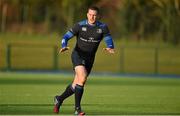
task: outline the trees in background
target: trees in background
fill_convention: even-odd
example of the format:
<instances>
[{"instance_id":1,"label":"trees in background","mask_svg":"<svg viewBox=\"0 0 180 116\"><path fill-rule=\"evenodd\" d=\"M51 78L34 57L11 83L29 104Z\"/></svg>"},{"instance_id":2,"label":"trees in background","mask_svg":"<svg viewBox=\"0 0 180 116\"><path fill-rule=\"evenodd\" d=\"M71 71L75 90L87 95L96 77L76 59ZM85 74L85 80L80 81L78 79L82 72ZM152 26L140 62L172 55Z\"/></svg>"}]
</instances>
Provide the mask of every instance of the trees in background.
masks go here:
<instances>
[{"instance_id":1,"label":"trees in background","mask_svg":"<svg viewBox=\"0 0 180 116\"><path fill-rule=\"evenodd\" d=\"M165 42L170 42L174 44L175 44L179 43L180 37L178 30L180 30L180 0L128 0L125 2L125 6L122 10L124 22L125 32L133 36L134 39L139 40L145 39L146 41L148 38L153 39L157 39L161 38ZM154 35L158 36L156 37L152 36ZM160 40L155 40L158 41Z\"/></svg>"},{"instance_id":2,"label":"trees in background","mask_svg":"<svg viewBox=\"0 0 180 116\"><path fill-rule=\"evenodd\" d=\"M102 9L102 21L106 22L109 26L112 32L112 35L116 38L130 38L134 39L138 41L150 39L156 41L162 40L165 42L170 42L174 44L179 44L180 34L179 32L180 28L180 0L0 0L0 31L3 32L10 31L23 33L37 33L60 32L64 32L76 22L86 17L86 10L89 5L95 4Z\"/></svg>"}]
</instances>

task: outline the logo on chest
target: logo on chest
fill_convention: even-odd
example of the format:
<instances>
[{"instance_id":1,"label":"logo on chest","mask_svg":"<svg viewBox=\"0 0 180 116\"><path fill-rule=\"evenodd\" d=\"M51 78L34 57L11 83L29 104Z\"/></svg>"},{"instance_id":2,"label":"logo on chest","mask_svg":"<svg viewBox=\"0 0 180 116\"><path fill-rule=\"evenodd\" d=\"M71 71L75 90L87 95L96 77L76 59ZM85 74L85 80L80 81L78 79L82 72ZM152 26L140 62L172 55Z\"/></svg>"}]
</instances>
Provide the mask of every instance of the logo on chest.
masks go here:
<instances>
[{"instance_id":1,"label":"logo on chest","mask_svg":"<svg viewBox=\"0 0 180 116\"><path fill-rule=\"evenodd\" d=\"M87 27L82 27L82 31L87 31Z\"/></svg>"},{"instance_id":2,"label":"logo on chest","mask_svg":"<svg viewBox=\"0 0 180 116\"><path fill-rule=\"evenodd\" d=\"M97 29L96 32L100 34L102 33L102 29Z\"/></svg>"}]
</instances>

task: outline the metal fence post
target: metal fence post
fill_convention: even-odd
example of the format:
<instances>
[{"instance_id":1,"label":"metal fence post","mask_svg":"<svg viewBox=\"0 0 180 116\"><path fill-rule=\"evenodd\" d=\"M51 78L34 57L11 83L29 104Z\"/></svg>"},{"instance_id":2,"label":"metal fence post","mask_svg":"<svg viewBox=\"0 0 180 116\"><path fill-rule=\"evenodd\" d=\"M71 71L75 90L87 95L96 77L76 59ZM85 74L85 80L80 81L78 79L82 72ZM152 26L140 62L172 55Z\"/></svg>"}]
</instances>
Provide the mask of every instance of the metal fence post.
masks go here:
<instances>
[{"instance_id":1,"label":"metal fence post","mask_svg":"<svg viewBox=\"0 0 180 116\"><path fill-rule=\"evenodd\" d=\"M124 67L124 46L121 46L120 51L120 72L123 73L125 72Z\"/></svg>"},{"instance_id":2,"label":"metal fence post","mask_svg":"<svg viewBox=\"0 0 180 116\"><path fill-rule=\"evenodd\" d=\"M6 70L11 70L11 45L9 44L7 45L6 58Z\"/></svg>"},{"instance_id":3,"label":"metal fence post","mask_svg":"<svg viewBox=\"0 0 180 116\"><path fill-rule=\"evenodd\" d=\"M158 59L159 55L157 54L159 54L158 49L159 51L158 47L155 47L155 60L154 58L155 62L155 66L154 69L155 67L154 73L157 74L159 73L159 64L158 66L159 60L158 62L159 57Z\"/></svg>"},{"instance_id":4,"label":"metal fence post","mask_svg":"<svg viewBox=\"0 0 180 116\"><path fill-rule=\"evenodd\" d=\"M54 46L54 70L57 70L58 68L58 55L57 46Z\"/></svg>"}]
</instances>

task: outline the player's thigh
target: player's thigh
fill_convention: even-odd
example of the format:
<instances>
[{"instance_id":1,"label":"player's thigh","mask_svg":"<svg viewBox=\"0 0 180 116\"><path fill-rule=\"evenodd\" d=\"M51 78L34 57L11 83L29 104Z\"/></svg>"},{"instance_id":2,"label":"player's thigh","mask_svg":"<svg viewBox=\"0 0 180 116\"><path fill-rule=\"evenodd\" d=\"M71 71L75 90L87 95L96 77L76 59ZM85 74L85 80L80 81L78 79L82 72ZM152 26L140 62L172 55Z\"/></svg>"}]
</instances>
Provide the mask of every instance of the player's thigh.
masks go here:
<instances>
[{"instance_id":1,"label":"player's thigh","mask_svg":"<svg viewBox=\"0 0 180 116\"><path fill-rule=\"evenodd\" d=\"M78 78L81 77L79 78L83 77L83 78L87 76L87 72L85 66L81 65L77 65L79 66L75 66L75 74Z\"/></svg>"},{"instance_id":2,"label":"player's thigh","mask_svg":"<svg viewBox=\"0 0 180 116\"><path fill-rule=\"evenodd\" d=\"M80 82L85 83L85 82L87 78L87 72L85 66L81 65L79 65L75 67L75 78L77 78L77 81Z\"/></svg>"}]
</instances>

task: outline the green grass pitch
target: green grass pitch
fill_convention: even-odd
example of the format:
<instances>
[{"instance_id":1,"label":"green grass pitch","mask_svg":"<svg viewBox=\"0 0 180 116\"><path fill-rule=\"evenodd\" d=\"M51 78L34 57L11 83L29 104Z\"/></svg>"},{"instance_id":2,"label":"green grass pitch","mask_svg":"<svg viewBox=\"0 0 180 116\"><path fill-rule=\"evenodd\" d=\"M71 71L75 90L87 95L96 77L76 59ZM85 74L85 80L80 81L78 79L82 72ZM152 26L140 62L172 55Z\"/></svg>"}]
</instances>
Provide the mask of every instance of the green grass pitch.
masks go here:
<instances>
[{"instance_id":1,"label":"green grass pitch","mask_svg":"<svg viewBox=\"0 0 180 116\"><path fill-rule=\"evenodd\" d=\"M85 89L84 95L82 101L82 107L85 112L89 115L127 115L154 114L160 114L167 115L180 114L180 78L164 78L132 77L134 78L120 76L119 78L115 77L105 76L90 76L86 84ZM47 73L8 73L0 72L0 115L4 115L6 114L10 115L14 114L19 115L32 115L36 114L45 115L53 115L53 98L56 94L61 93L72 80L73 79L72 75L55 74ZM65 101L61 109L61 114L66 115L72 115L74 111L74 96L72 96Z\"/></svg>"}]
</instances>

